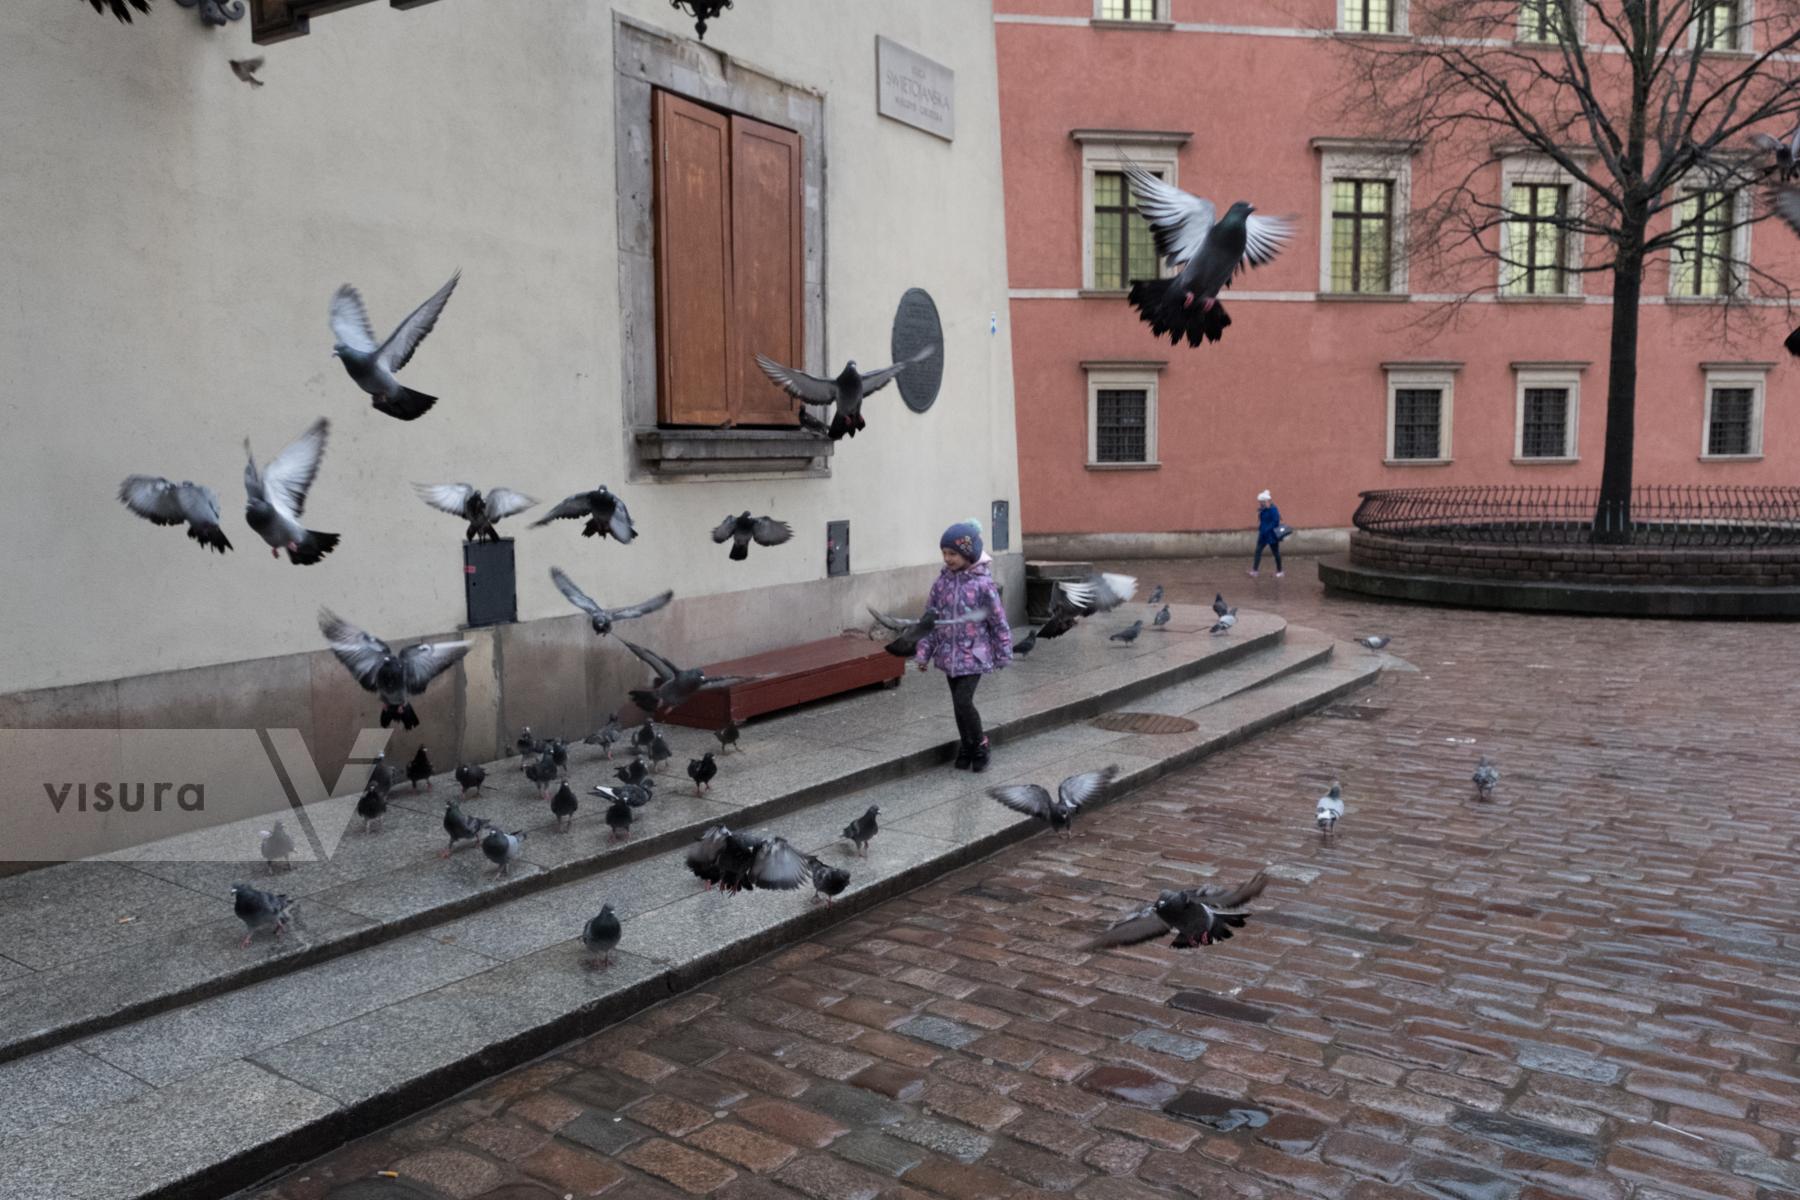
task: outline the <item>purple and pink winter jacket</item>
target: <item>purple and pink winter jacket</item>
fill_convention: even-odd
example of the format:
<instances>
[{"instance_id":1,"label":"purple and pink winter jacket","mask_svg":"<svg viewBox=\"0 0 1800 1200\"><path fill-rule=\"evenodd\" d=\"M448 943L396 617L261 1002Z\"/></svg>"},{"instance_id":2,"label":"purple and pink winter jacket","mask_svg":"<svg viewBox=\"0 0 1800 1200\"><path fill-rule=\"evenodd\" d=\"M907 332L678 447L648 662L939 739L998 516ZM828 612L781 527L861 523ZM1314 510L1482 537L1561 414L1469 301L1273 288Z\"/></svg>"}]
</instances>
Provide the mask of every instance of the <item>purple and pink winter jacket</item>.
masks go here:
<instances>
[{"instance_id":1,"label":"purple and pink winter jacket","mask_svg":"<svg viewBox=\"0 0 1800 1200\"><path fill-rule=\"evenodd\" d=\"M941 626L919 641L914 656L919 663L928 662L953 677L988 673L1008 666L1012 659L1012 638L1001 598L985 559L959 572L945 568L931 587L926 608L943 619L985 608L991 614L987 621Z\"/></svg>"}]
</instances>

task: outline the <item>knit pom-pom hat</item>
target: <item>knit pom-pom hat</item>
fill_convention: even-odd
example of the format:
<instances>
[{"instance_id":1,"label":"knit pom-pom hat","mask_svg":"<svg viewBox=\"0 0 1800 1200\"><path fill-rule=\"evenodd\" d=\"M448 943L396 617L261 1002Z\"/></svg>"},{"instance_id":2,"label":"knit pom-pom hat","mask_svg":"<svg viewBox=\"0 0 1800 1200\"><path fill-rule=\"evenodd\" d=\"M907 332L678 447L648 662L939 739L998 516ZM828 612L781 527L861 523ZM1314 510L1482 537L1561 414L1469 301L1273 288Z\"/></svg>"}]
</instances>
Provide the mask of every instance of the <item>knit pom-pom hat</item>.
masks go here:
<instances>
[{"instance_id":1,"label":"knit pom-pom hat","mask_svg":"<svg viewBox=\"0 0 1800 1200\"><path fill-rule=\"evenodd\" d=\"M976 519L970 519L949 526L940 537L940 548L953 550L971 564L980 560L984 550L981 525Z\"/></svg>"}]
</instances>

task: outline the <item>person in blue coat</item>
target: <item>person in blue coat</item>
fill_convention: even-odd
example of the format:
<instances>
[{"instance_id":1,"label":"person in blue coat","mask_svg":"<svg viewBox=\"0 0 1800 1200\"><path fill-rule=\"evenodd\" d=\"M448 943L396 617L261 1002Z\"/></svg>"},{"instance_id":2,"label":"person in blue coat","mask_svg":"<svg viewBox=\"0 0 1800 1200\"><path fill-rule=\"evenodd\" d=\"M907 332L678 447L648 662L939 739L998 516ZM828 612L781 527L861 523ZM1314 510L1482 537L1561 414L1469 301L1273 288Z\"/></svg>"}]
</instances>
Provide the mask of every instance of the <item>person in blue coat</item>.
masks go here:
<instances>
[{"instance_id":1,"label":"person in blue coat","mask_svg":"<svg viewBox=\"0 0 1800 1200\"><path fill-rule=\"evenodd\" d=\"M1261 559L1265 548L1271 550L1276 570L1276 578L1283 578L1284 574L1279 546L1282 526L1279 509L1273 503L1271 493L1265 489L1257 496L1259 526L1252 566L1248 573L1253 578L1259 575Z\"/></svg>"}]
</instances>

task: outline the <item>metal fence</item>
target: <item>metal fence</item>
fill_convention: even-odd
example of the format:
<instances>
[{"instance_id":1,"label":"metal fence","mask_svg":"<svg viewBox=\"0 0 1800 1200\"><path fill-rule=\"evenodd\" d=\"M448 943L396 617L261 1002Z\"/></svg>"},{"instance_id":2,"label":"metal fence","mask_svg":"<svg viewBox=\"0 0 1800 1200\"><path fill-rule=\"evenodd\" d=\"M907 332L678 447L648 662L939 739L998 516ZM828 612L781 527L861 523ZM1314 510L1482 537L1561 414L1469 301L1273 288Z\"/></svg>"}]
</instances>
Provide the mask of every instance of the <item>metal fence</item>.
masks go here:
<instances>
[{"instance_id":1,"label":"metal fence","mask_svg":"<svg viewBox=\"0 0 1800 1200\"><path fill-rule=\"evenodd\" d=\"M1800 487L1762 486L1652 485L1633 488L1628 512L1615 504L1602 509L1597 487L1498 485L1366 491L1352 521L1358 530L1406 539L1515 544L1566 544L1593 540L1598 523L1601 539L1650 546L1755 546L1800 543Z\"/></svg>"}]
</instances>

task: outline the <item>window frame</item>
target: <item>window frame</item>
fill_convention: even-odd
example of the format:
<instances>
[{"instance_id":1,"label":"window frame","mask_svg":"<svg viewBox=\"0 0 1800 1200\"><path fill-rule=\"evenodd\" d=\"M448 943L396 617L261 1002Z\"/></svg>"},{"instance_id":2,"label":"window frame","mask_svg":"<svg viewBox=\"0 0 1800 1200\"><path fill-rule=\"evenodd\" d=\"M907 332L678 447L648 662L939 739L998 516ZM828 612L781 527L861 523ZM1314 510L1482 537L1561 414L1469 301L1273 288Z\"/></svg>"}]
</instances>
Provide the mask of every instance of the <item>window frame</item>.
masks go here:
<instances>
[{"instance_id":1,"label":"window frame","mask_svg":"<svg viewBox=\"0 0 1800 1200\"><path fill-rule=\"evenodd\" d=\"M1556 302L1582 298L1584 274L1578 267L1585 262L1585 235L1577 229L1563 229L1565 290L1555 293L1515 291L1508 288L1509 273L1517 269L1507 261L1512 255L1513 228L1518 222L1509 215L1502 220L1500 229L1501 245L1497 260L1497 296L1508 302ZM1510 215L1512 192L1515 185L1559 185L1567 188L1567 213L1576 213L1585 209L1586 188L1551 159L1536 155L1512 154L1502 160L1500 208Z\"/></svg>"},{"instance_id":2,"label":"window frame","mask_svg":"<svg viewBox=\"0 0 1800 1200\"><path fill-rule=\"evenodd\" d=\"M1738 8L1737 21L1737 36L1740 44L1728 47L1705 47L1701 46L1700 29L1701 23L1697 16L1689 23L1687 39L1688 48L1699 53L1730 55L1748 55L1754 53L1755 13L1755 0L1735 0Z\"/></svg>"},{"instance_id":3,"label":"window frame","mask_svg":"<svg viewBox=\"0 0 1800 1200\"><path fill-rule=\"evenodd\" d=\"M1696 293L1678 289L1678 247L1672 245L1668 252L1666 293L1669 299L1686 304L1722 304L1744 297L1748 291L1751 242L1751 188L1742 184L1734 189L1708 186L1685 187L1680 190L1676 204L1669 209L1672 228L1680 227L1680 207L1693 196L1712 191L1731 190L1734 194L1729 220L1732 224L1730 249L1731 285L1726 291L1716 294Z\"/></svg>"},{"instance_id":4,"label":"window frame","mask_svg":"<svg viewBox=\"0 0 1800 1200\"><path fill-rule=\"evenodd\" d=\"M1173 186L1179 186L1179 152L1192 135L1187 133L1143 131L1136 140L1130 131L1098 131L1076 130L1071 133L1082 146L1080 202L1082 272L1080 289L1082 293L1101 296L1123 296L1129 292L1129 282L1119 289L1096 287L1094 256L1096 240L1094 201L1095 175L1099 172L1121 172L1128 162L1161 174ZM1169 278L1176 270L1157 257L1159 277Z\"/></svg>"},{"instance_id":5,"label":"window frame","mask_svg":"<svg viewBox=\"0 0 1800 1200\"><path fill-rule=\"evenodd\" d=\"M1515 24L1514 37L1515 44L1528 47L1556 47L1560 41L1533 39L1525 37L1525 14L1528 7L1533 6L1536 0L1520 0L1518 20ZM1587 5L1579 0L1575 0L1574 38L1578 42L1585 42L1585 31L1587 20ZM1545 0L1549 3L1559 3L1561 0Z\"/></svg>"},{"instance_id":6,"label":"window frame","mask_svg":"<svg viewBox=\"0 0 1800 1200\"><path fill-rule=\"evenodd\" d=\"M1418 148L1410 143L1375 142L1314 138L1311 146L1320 153L1320 197L1319 294L1324 297L1393 297L1409 295L1410 281L1407 260L1407 220L1410 210L1412 159ZM1338 292L1332 287L1333 185L1338 178L1363 179L1384 179L1393 184L1389 229L1390 285L1387 292Z\"/></svg>"},{"instance_id":7,"label":"window frame","mask_svg":"<svg viewBox=\"0 0 1800 1200\"><path fill-rule=\"evenodd\" d=\"M1704 382L1699 461L1725 463L1760 461L1764 456L1764 433L1767 375L1773 364L1761 363L1702 363ZM1714 454L1709 451L1715 389L1747 388L1752 391L1748 452L1741 454Z\"/></svg>"},{"instance_id":8,"label":"window frame","mask_svg":"<svg viewBox=\"0 0 1800 1200\"><path fill-rule=\"evenodd\" d=\"M1441 466L1453 463L1454 384L1462 363L1387 363L1382 365L1386 376L1386 420L1384 465L1394 467ZM1395 458L1396 425L1396 395L1399 390L1438 389L1440 394L1438 458Z\"/></svg>"},{"instance_id":9,"label":"window frame","mask_svg":"<svg viewBox=\"0 0 1800 1200\"><path fill-rule=\"evenodd\" d=\"M1515 363L1515 433L1512 460L1515 465L1565 465L1580 462L1579 439L1580 386L1587 363ZM1567 391L1568 397L1564 415L1563 438L1564 454L1559 456L1527 456L1524 452L1525 408L1527 390L1561 387Z\"/></svg>"},{"instance_id":10,"label":"window frame","mask_svg":"<svg viewBox=\"0 0 1800 1200\"><path fill-rule=\"evenodd\" d=\"M1154 27L1170 24L1171 20L1170 13L1172 0L1149 0L1152 15L1148 17L1109 17L1103 15L1105 0L1093 0L1093 13L1092 20L1111 28ZM1129 0L1134 6L1139 0Z\"/></svg>"},{"instance_id":11,"label":"window frame","mask_svg":"<svg viewBox=\"0 0 1800 1200\"><path fill-rule=\"evenodd\" d=\"M1406 0L1389 0L1393 28L1386 30L1366 30L1353 28L1348 25L1349 14L1353 8L1361 9L1367 0L1336 0L1337 14L1336 31L1340 33L1367 37L1410 36L1409 17L1409 5Z\"/></svg>"},{"instance_id":12,"label":"window frame","mask_svg":"<svg viewBox=\"0 0 1800 1200\"><path fill-rule=\"evenodd\" d=\"M1160 468L1158 429L1158 388L1160 376L1168 363L1160 360L1093 360L1080 363L1086 377L1087 403L1086 469L1096 471L1153 470ZM1098 462L1098 393L1105 390L1140 390L1145 391L1145 459L1141 462Z\"/></svg>"}]
</instances>

